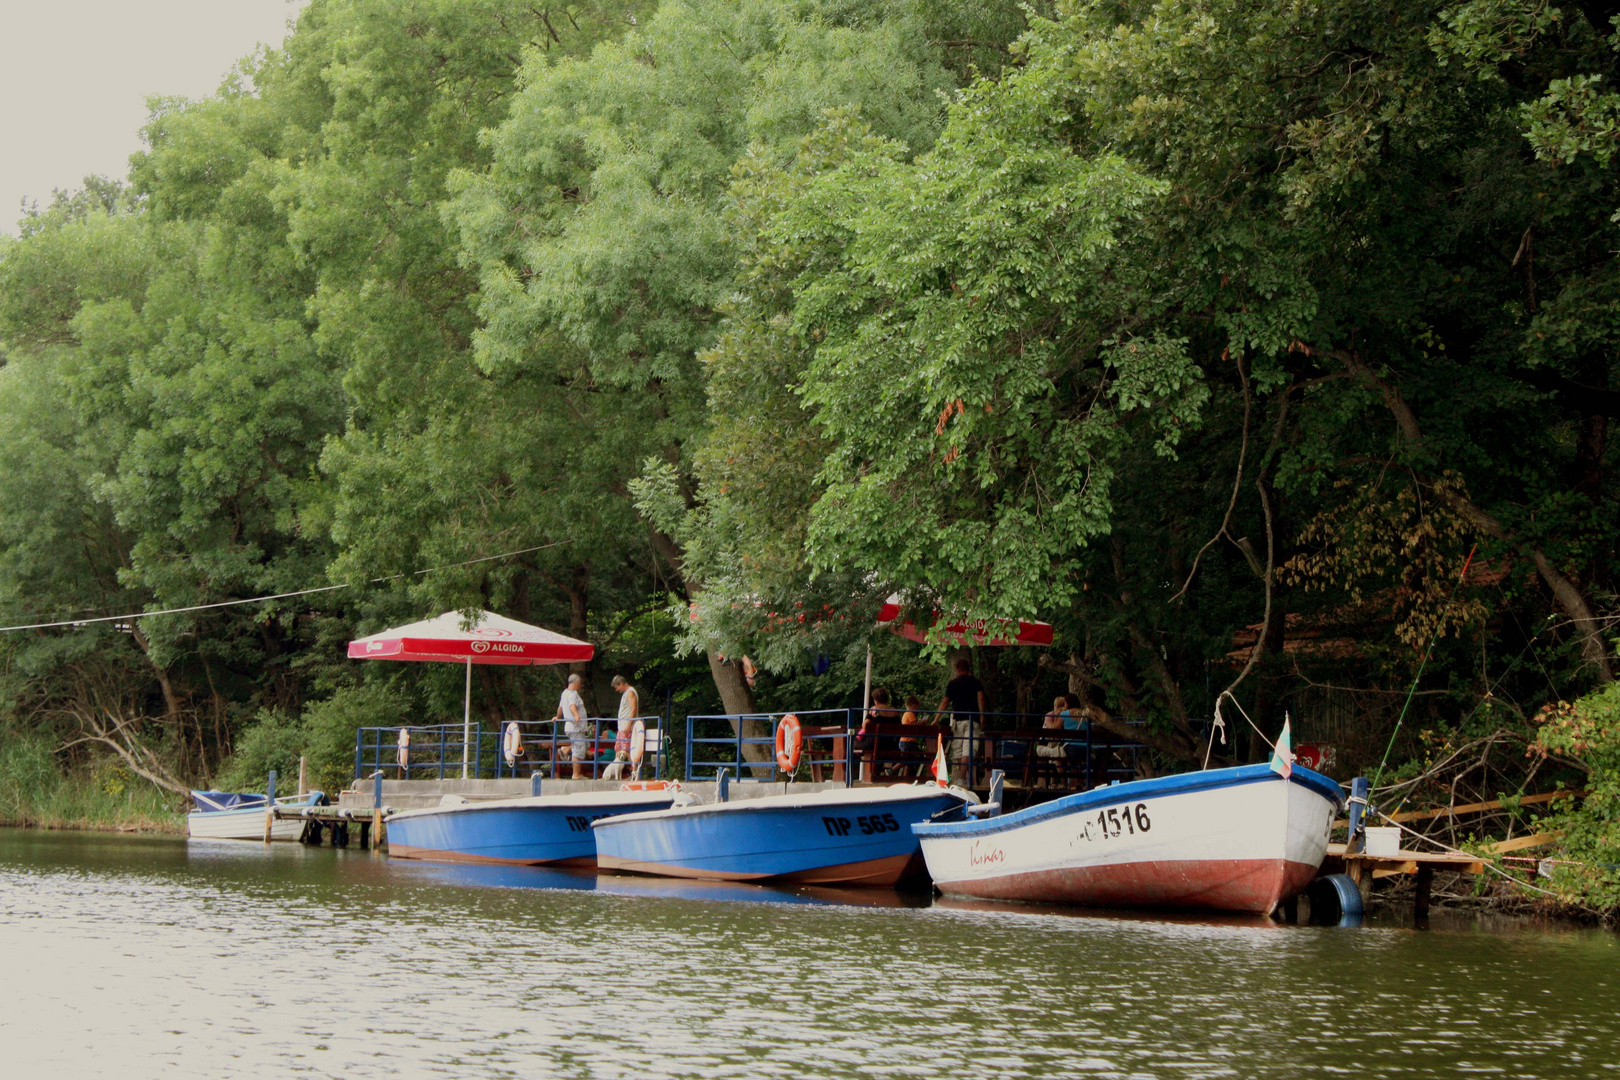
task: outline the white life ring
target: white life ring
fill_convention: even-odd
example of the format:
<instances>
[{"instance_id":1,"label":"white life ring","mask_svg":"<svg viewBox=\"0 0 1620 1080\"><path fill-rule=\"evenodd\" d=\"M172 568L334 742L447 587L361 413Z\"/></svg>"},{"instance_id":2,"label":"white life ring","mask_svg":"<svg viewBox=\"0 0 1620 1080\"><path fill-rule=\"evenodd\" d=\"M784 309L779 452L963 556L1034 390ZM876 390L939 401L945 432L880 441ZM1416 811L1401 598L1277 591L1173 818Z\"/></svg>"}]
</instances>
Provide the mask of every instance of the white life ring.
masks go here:
<instances>
[{"instance_id":1,"label":"white life ring","mask_svg":"<svg viewBox=\"0 0 1620 1080\"><path fill-rule=\"evenodd\" d=\"M632 724L629 749L629 759L633 769L639 769L645 753L646 729L644 722L637 718Z\"/></svg>"},{"instance_id":2,"label":"white life ring","mask_svg":"<svg viewBox=\"0 0 1620 1080\"><path fill-rule=\"evenodd\" d=\"M505 759L508 765L515 763L516 758L523 753L523 744L521 730L517 722L513 721L508 724L505 730L503 745L503 751Z\"/></svg>"},{"instance_id":3,"label":"white life ring","mask_svg":"<svg viewBox=\"0 0 1620 1080\"><path fill-rule=\"evenodd\" d=\"M402 727L399 731L397 742L397 758L398 766L403 770L408 768L410 739L409 730Z\"/></svg>"}]
</instances>

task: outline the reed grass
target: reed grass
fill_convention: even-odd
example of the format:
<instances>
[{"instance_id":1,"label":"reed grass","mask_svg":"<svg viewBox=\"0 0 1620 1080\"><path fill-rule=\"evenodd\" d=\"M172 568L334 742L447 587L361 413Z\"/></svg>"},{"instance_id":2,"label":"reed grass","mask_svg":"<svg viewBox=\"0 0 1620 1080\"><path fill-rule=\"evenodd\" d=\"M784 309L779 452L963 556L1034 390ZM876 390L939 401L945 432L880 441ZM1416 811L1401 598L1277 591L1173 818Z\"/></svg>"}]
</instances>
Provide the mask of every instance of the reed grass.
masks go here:
<instances>
[{"instance_id":1,"label":"reed grass","mask_svg":"<svg viewBox=\"0 0 1620 1080\"><path fill-rule=\"evenodd\" d=\"M0 743L0 825L102 831L184 832L185 824L177 800L112 760L75 772L64 772L50 747L38 739L14 735Z\"/></svg>"}]
</instances>

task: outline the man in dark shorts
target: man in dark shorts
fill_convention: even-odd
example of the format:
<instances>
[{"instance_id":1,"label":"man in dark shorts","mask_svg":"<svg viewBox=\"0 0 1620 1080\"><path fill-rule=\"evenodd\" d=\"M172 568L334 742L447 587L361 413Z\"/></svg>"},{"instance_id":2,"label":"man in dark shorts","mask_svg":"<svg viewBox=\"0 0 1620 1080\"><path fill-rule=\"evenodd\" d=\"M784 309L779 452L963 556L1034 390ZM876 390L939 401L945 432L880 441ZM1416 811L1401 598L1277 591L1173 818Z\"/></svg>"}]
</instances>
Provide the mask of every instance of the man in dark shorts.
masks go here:
<instances>
[{"instance_id":1,"label":"man in dark shorts","mask_svg":"<svg viewBox=\"0 0 1620 1080\"><path fill-rule=\"evenodd\" d=\"M969 660L964 656L954 662L955 675L947 684L944 697L939 706L941 712L948 711L952 713L951 727L953 736L949 756L956 763L964 783L970 780L966 767L972 755L971 737L974 733L975 724L986 709L986 698L983 684L972 674Z\"/></svg>"}]
</instances>

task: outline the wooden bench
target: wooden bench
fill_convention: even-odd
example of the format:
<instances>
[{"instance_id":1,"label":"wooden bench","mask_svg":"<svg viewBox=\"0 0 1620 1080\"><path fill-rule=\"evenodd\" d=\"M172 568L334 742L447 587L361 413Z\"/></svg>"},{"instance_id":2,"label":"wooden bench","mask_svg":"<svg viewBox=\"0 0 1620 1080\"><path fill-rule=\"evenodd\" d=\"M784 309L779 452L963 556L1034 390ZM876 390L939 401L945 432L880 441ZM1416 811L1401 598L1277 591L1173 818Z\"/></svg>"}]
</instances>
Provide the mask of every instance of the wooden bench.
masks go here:
<instances>
[{"instance_id":1,"label":"wooden bench","mask_svg":"<svg viewBox=\"0 0 1620 1080\"><path fill-rule=\"evenodd\" d=\"M857 753L862 766L862 778L874 781L885 779L911 780L925 774L926 766L933 761L940 735L949 743L951 732L949 724L904 724L896 722L875 722L867 725L866 732L875 740L869 751L857 746ZM901 739L914 741L914 748L906 749L900 744ZM870 765L871 776L867 777L865 765Z\"/></svg>"}]
</instances>

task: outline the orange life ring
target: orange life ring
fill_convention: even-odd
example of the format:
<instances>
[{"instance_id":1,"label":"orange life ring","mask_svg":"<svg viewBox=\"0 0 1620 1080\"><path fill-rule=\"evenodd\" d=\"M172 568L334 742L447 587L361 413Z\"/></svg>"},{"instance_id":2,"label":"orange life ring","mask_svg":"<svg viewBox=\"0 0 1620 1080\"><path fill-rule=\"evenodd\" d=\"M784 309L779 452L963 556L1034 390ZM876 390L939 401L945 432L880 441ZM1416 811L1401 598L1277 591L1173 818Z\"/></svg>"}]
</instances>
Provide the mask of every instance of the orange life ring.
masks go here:
<instances>
[{"instance_id":1,"label":"orange life ring","mask_svg":"<svg viewBox=\"0 0 1620 1080\"><path fill-rule=\"evenodd\" d=\"M654 781L634 781L621 783L620 791L652 791L681 790L681 785L679 781L656 780Z\"/></svg>"},{"instance_id":2,"label":"orange life ring","mask_svg":"<svg viewBox=\"0 0 1620 1080\"><path fill-rule=\"evenodd\" d=\"M410 739L409 730L402 727L399 731L397 739L397 763L402 770L408 768Z\"/></svg>"},{"instance_id":3,"label":"orange life ring","mask_svg":"<svg viewBox=\"0 0 1620 1080\"><path fill-rule=\"evenodd\" d=\"M801 724L796 715L788 714L782 717L777 726L775 737L776 762L782 773L790 775L796 771L801 756L802 742Z\"/></svg>"},{"instance_id":4,"label":"orange life ring","mask_svg":"<svg viewBox=\"0 0 1620 1080\"><path fill-rule=\"evenodd\" d=\"M645 753L646 731L645 723L639 718L633 721L630 733L629 754L629 760L633 769L640 767Z\"/></svg>"}]
</instances>

